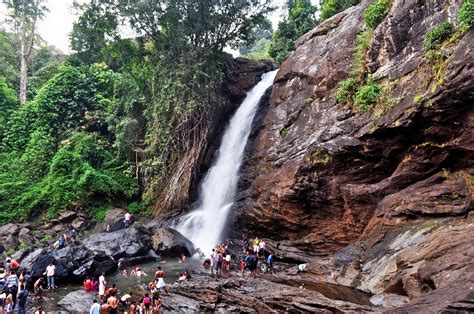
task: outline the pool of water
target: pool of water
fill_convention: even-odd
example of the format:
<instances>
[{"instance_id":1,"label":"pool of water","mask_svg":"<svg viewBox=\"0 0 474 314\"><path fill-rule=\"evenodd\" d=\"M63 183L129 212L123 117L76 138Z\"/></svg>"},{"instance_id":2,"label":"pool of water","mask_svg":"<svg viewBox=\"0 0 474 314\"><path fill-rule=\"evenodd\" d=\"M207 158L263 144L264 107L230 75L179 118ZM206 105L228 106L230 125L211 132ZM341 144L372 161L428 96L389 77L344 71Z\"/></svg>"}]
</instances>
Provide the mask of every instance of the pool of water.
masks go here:
<instances>
[{"instance_id":1,"label":"pool of water","mask_svg":"<svg viewBox=\"0 0 474 314\"><path fill-rule=\"evenodd\" d=\"M166 260L148 263L134 266L139 266L148 275L137 278L135 277L122 275L122 271L118 271L111 275L105 276L109 287L116 283L120 295L130 291L137 296L142 296L146 291L144 290L154 278L154 274L157 266L161 266L166 274L165 281L168 286L176 281L177 279L184 270L193 271L199 271L203 270L203 259L199 258L189 258L181 264L176 260ZM42 300L35 300L30 297L30 308L41 305L45 311L53 311L56 313L62 309L56 305L64 296L71 292L82 289L82 285L79 281L74 283L70 282L68 283L56 283L60 287L53 291L44 291ZM99 292L90 292L96 294Z\"/></svg>"},{"instance_id":2,"label":"pool of water","mask_svg":"<svg viewBox=\"0 0 474 314\"><path fill-rule=\"evenodd\" d=\"M349 287L341 285L333 284L325 282L313 281L307 280L285 279L278 279L273 281L274 282L294 287L316 291L331 299L345 301L357 304L371 306L373 305L370 300L372 295L368 293Z\"/></svg>"}]
</instances>

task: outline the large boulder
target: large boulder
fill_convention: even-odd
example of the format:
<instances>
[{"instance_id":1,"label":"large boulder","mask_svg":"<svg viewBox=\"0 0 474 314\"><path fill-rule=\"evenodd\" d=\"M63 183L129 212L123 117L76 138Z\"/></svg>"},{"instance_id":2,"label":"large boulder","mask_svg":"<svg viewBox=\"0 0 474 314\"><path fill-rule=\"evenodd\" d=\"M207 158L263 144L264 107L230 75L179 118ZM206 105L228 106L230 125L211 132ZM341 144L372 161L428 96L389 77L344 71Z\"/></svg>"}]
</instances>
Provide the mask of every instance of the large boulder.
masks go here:
<instances>
[{"instance_id":1,"label":"large boulder","mask_svg":"<svg viewBox=\"0 0 474 314\"><path fill-rule=\"evenodd\" d=\"M41 277L45 271L50 262L53 262L56 267L55 276L60 277L66 278L72 271L73 265L73 261L65 259L60 259L56 250L52 249L38 249L33 252L24 258L20 265L30 272L33 277Z\"/></svg>"},{"instance_id":2,"label":"large boulder","mask_svg":"<svg viewBox=\"0 0 474 314\"><path fill-rule=\"evenodd\" d=\"M73 271L73 275L77 277L82 278L86 276L86 275L94 277L98 277L103 272L107 274L111 273L116 270L117 266L117 262L110 256L103 254L96 254L90 258L85 261L81 266Z\"/></svg>"},{"instance_id":3,"label":"large boulder","mask_svg":"<svg viewBox=\"0 0 474 314\"><path fill-rule=\"evenodd\" d=\"M111 232L107 232L95 234L84 240L83 244L90 250L96 254L104 254L112 257L116 260L122 257L132 257L146 255L151 248L150 235L150 231L140 224L136 223L129 228Z\"/></svg>"},{"instance_id":4,"label":"large boulder","mask_svg":"<svg viewBox=\"0 0 474 314\"><path fill-rule=\"evenodd\" d=\"M153 248L157 253L163 257L178 257L183 254L187 256L191 256L194 252L194 248L192 242L182 235L182 234L175 230L170 228L160 228L156 229L152 237L152 244Z\"/></svg>"},{"instance_id":5,"label":"large boulder","mask_svg":"<svg viewBox=\"0 0 474 314\"><path fill-rule=\"evenodd\" d=\"M105 217L104 222L102 225L102 231L116 231L124 228L123 219L124 221L124 216L127 212L123 209L119 208L113 208L115 209L108 210Z\"/></svg>"},{"instance_id":6,"label":"large boulder","mask_svg":"<svg viewBox=\"0 0 474 314\"><path fill-rule=\"evenodd\" d=\"M70 312L77 313L89 313L90 308L93 303L93 301L96 297L95 298L95 293L90 292L88 293L82 290L78 290L68 294L56 304L61 307Z\"/></svg>"}]
</instances>

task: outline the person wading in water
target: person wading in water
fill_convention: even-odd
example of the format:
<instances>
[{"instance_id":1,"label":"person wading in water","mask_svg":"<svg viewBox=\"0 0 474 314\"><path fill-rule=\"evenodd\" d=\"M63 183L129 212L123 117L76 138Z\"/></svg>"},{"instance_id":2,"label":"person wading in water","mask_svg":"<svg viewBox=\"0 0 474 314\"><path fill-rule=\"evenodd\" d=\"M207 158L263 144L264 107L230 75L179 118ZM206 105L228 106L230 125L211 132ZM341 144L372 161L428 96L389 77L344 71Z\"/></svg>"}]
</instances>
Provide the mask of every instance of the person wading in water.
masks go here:
<instances>
[{"instance_id":1,"label":"person wading in water","mask_svg":"<svg viewBox=\"0 0 474 314\"><path fill-rule=\"evenodd\" d=\"M164 281L165 273L161 268L161 266L159 266L158 265L157 270L155 273L155 281L157 281L157 287L159 291L160 291L162 287L168 296L169 294L169 293L166 288L166 285Z\"/></svg>"}]
</instances>

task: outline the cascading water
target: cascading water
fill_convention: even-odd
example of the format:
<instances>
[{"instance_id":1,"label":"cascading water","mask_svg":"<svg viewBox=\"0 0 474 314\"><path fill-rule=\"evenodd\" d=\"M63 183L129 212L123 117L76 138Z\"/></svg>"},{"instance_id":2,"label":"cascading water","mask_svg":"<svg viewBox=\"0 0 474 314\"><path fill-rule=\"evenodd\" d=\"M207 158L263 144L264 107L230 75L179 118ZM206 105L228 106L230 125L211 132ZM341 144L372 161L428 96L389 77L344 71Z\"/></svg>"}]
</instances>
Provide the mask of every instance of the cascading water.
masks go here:
<instances>
[{"instance_id":1,"label":"cascading water","mask_svg":"<svg viewBox=\"0 0 474 314\"><path fill-rule=\"evenodd\" d=\"M278 70L262 74L262 79L248 94L232 118L225 132L214 164L209 170L200 187L200 207L184 216L177 222L176 229L193 242L195 246L208 253L220 240L226 224L227 218L235 196L239 177L239 171L255 114L259 103L267 88L271 86Z\"/></svg>"}]
</instances>

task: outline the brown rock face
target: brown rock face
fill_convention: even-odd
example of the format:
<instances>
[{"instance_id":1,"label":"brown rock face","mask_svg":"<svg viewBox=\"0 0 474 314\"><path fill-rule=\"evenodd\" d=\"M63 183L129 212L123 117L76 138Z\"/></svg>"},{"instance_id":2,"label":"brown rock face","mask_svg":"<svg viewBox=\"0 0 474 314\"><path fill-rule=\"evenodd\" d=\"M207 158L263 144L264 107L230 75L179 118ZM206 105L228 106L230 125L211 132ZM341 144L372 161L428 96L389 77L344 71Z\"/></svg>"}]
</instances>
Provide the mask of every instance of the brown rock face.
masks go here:
<instances>
[{"instance_id":1,"label":"brown rock face","mask_svg":"<svg viewBox=\"0 0 474 314\"><path fill-rule=\"evenodd\" d=\"M422 47L423 38L428 28L448 18L455 24L459 5L448 1L435 1L424 4L419 1L394 1L387 17L374 31L366 56L367 69L388 94L374 109L364 112L336 102L335 93L339 82L349 76L357 34L363 26L363 11L372 2L364 0L361 4L335 16L297 41L298 47L282 65L276 79L265 116L253 141L251 154L243 169L243 189L235 219L237 225L250 233L271 237L313 254L328 254L358 240L375 214L379 217L383 213L405 221L415 218L464 215L472 209L472 166L471 157L474 146L472 133L473 121L472 102L474 90L472 45L474 34L472 30L462 35L460 39L446 48L444 63L444 83L432 75L432 66Z\"/></svg>"},{"instance_id":2,"label":"brown rock face","mask_svg":"<svg viewBox=\"0 0 474 314\"><path fill-rule=\"evenodd\" d=\"M434 52L438 59L431 57L422 47L426 30L447 19L456 26L460 2L443 0L431 1L415 1L393 0L389 14L374 31L365 58L367 71L386 92L374 108L366 112L348 104L337 103L335 95L339 83L350 75L357 33L363 28L363 11L372 1L364 1L359 5L335 16L301 38L297 43L297 48L280 67L270 99L263 110L250 144L250 153L243 167L238 201L233 222L238 233L270 238L271 249L286 260L313 262L309 276L351 286L376 294L376 303L386 307L399 306L410 301L405 311L438 310L472 310L474 279L474 233L472 217L474 128L473 30L458 33L458 37Z\"/></svg>"},{"instance_id":3,"label":"brown rock face","mask_svg":"<svg viewBox=\"0 0 474 314\"><path fill-rule=\"evenodd\" d=\"M196 136L185 157L180 160L172 176L163 190L158 197L155 206L156 214L161 218L168 218L176 216L187 210L188 206L197 198L197 191L200 180L205 172L210 167L214 153L218 148L221 136L227 122L238 107L248 91L259 81L262 74L276 68L277 64L270 62L259 62L239 58L231 61L231 70L218 93L216 102L210 109L210 122L206 128Z\"/></svg>"}]
</instances>

